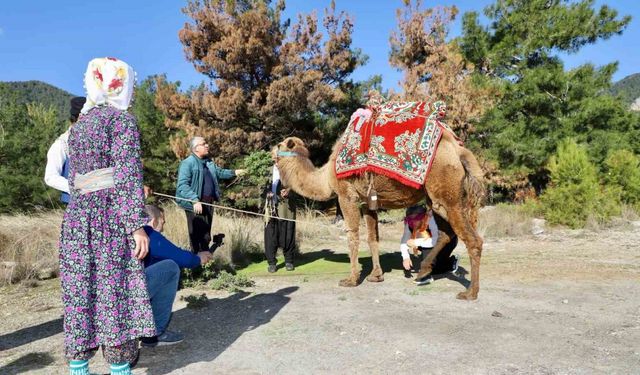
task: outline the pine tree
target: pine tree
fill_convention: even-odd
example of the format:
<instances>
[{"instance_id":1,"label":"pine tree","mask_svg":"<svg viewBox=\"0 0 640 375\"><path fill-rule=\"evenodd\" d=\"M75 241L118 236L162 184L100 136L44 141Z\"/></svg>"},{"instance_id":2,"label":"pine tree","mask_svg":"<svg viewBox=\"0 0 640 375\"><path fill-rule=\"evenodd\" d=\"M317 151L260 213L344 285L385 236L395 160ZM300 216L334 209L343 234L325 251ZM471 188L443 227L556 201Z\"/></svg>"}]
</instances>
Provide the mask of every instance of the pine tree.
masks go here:
<instances>
[{"instance_id":1,"label":"pine tree","mask_svg":"<svg viewBox=\"0 0 640 375\"><path fill-rule=\"evenodd\" d=\"M548 166L551 181L549 186L540 199L545 213L545 217L550 223L567 225L573 228L582 227L590 216L600 221L607 221L610 216L619 213L619 201L614 191L604 190L599 183L597 170L595 166L589 159L585 147L577 144L574 140L566 139L558 145L557 153L551 157Z\"/></svg>"},{"instance_id":2,"label":"pine tree","mask_svg":"<svg viewBox=\"0 0 640 375\"><path fill-rule=\"evenodd\" d=\"M144 183L158 193L174 194L179 160L173 152L170 145L171 138L176 131L165 127L165 118L161 111L155 106L155 101L157 89L156 82L158 77L151 76L142 81L136 88L135 97L131 110L137 120L138 126L140 130L142 157L144 169Z\"/></svg>"},{"instance_id":3,"label":"pine tree","mask_svg":"<svg viewBox=\"0 0 640 375\"><path fill-rule=\"evenodd\" d=\"M630 151L622 149L614 151L607 157L606 161L607 171L605 177L606 184L619 189L621 197L623 203L630 204L640 211L640 158Z\"/></svg>"},{"instance_id":4,"label":"pine tree","mask_svg":"<svg viewBox=\"0 0 640 375\"><path fill-rule=\"evenodd\" d=\"M546 167L548 156L556 150L560 140L569 137L588 145L589 158L602 170L605 155L620 144L628 145L636 154L640 149L640 123L638 115L629 112L623 102L609 95L612 74L617 70L615 63L596 68L588 64L566 72L557 52L574 53L584 46L622 33L631 20L629 16L619 17L617 11L605 5L596 10L592 0L571 2L562 0L498 0L484 11L490 23L487 27L481 25L476 11L463 15L463 34L459 41L462 53L484 76L500 79L503 92L495 107L488 112L476 128L477 136L472 139L474 149L485 149L484 156L495 163L500 172L493 182L509 196L516 190L533 185L538 191L544 187L549 177Z\"/></svg>"},{"instance_id":5,"label":"pine tree","mask_svg":"<svg viewBox=\"0 0 640 375\"><path fill-rule=\"evenodd\" d=\"M0 141L0 212L8 212L31 211L36 209L60 207L59 192L46 186L44 182L44 172L47 159L46 155L49 147L56 138L65 130L68 123L59 119L56 109L39 103L19 104L10 102L0 106L0 123L2 134Z\"/></svg>"}]
</instances>

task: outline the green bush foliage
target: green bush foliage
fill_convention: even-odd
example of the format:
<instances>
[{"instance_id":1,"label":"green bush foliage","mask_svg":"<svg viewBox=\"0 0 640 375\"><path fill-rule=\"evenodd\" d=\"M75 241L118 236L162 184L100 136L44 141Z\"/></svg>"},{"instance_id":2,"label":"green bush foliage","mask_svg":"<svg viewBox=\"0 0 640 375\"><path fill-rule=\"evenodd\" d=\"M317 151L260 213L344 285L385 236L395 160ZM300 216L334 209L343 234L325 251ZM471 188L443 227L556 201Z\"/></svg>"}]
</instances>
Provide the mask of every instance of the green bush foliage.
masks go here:
<instances>
[{"instance_id":1,"label":"green bush foliage","mask_svg":"<svg viewBox=\"0 0 640 375\"><path fill-rule=\"evenodd\" d=\"M38 103L21 104L9 103L0 106L0 213L33 211L44 208L60 208L59 197L60 193L47 187L44 182L44 172L46 164L48 148L59 135L66 130L68 123L59 119L57 112L54 108Z\"/></svg>"},{"instance_id":2,"label":"green bush foliage","mask_svg":"<svg viewBox=\"0 0 640 375\"><path fill-rule=\"evenodd\" d=\"M538 191L544 188L549 178L546 164L549 156L557 149L559 141L568 137L588 146L587 153L601 172L604 158L611 151L624 144L637 153L640 149L640 120L638 115L628 110L628 104L621 99L610 94L611 79L617 68L616 62L597 67L589 63L566 71L560 53L575 53L584 46L604 40L624 31L630 22L631 16L620 15L616 10L605 5L597 6L589 0L571 2L542 0L516 1L498 0L484 9L489 25L483 26L478 12L466 12L463 17L463 32L459 42L466 59L482 69L482 74L501 83L502 91L498 102L485 116L476 127L476 137L471 137L470 147L481 152L483 157L495 163L498 171L493 181L498 187L511 193L502 195L512 199L514 191L530 184Z\"/></svg>"},{"instance_id":3,"label":"green bush foliage","mask_svg":"<svg viewBox=\"0 0 640 375\"><path fill-rule=\"evenodd\" d=\"M225 190L223 196L223 204L232 206L241 209L256 210L262 205L262 191L269 181L271 176L271 169L273 165L270 152L262 150L258 150L239 160L235 168L242 168L247 170L247 174L236 181Z\"/></svg>"},{"instance_id":4,"label":"green bush foliage","mask_svg":"<svg viewBox=\"0 0 640 375\"><path fill-rule=\"evenodd\" d=\"M618 150L609 154L605 162L607 169L605 180L608 186L613 189L618 189L620 196L622 202L632 206L638 210L640 207L640 158L629 150Z\"/></svg>"},{"instance_id":5,"label":"green bush foliage","mask_svg":"<svg viewBox=\"0 0 640 375\"><path fill-rule=\"evenodd\" d=\"M164 123L164 115L156 108L155 101L157 88L155 76L151 76L142 81L136 88L134 100L131 110L137 121L140 132L140 139L144 172L144 183L156 192L172 195L175 191L179 160L171 149L170 139L177 131L166 127Z\"/></svg>"},{"instance_id":6,"label":"green bush foliage","mask_svg":"<svg viewBox=\"0 0 640 375\"><path fill-rule=\"evenodd\" d=\"M182 287L191 287L204 284L210 280L214 279L218 271L219 265L214 263L215 262L211 262L199 267L192 269L182 269L180 283Z\"/></svg>"},{"instance_id":7,"label":"green bush foliage","mask_svg":"<svg viewBox=\"0 0 640 375\"><path fill-rule=\"evenodd\" d=\"M208 284L212 289L217 290L226 290L230 292L237 292L243 290L240 288L250 287L254 286L255 282L250 279L250 278L243 274L235 274L229 273L225 271L221 271L216 279L211 280Z\"/></svg>"},{"instance_id":8,"label":"green bush foliage","mask_svg":"<svg viewBox=\"0 0 640 375\"><path fill-rule=\"evenodd\" d=\"M553 156L548 164L551 179L550 186L541 197L541 201L546 219L553 224L562 224L575 228L584 226L588 218L594 218L598 221L607 221L611 216L620 212L619 198L615 190L603 187L599 184L597 170L594 164L589 160L587 152L584 146L580 146L573 140L566 139L559 144L557 154Z\"/></svg>"}]
</instances>

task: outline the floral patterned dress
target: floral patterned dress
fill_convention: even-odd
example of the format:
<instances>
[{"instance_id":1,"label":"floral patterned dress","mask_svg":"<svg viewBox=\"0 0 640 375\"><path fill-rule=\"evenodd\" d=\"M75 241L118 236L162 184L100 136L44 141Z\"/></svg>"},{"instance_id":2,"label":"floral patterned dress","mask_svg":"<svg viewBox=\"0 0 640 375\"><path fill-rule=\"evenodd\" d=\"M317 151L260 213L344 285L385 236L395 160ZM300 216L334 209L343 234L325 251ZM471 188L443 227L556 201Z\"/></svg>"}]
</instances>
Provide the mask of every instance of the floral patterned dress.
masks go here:
<instances>
[{"instance_id":1,"label":"floral patterned dress","mask_svg":"<svg viewBox=\"0 0 640 375\"><path fill-rule=\"evenodd\" d=\"M71 195L71 200L64 215L60 244L60 270L64 311L65 355L70 359L86 359L84 354L102 345L103 349L129 346L136 337L156 335L142 264L132 254L135 247L132 232L144 225L147 219L145 214L139 139L135 118L126 112L104 105L93 108L72 127L69 138L70 162L69 180ZM74 188L74 177L94 170L113 166L115 187L80 195Z\"/></svg>"}]
</instances>

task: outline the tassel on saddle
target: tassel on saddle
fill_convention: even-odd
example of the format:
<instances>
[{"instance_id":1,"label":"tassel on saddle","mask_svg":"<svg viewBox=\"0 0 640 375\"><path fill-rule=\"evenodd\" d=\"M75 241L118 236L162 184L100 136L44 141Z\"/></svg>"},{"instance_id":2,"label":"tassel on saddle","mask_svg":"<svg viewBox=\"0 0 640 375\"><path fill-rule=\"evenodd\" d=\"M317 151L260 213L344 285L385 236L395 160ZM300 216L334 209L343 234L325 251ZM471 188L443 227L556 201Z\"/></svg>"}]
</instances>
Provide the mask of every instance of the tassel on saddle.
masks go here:
<instances>
[{"instance_id":1,"label":"tassel on saddle","mask_svg":"<svg viewBox=\"0 0 640 375\"><path fill-rule=\"evenodd\" d=\"M368 209L371 211L377 211L378 209L378 200L377 193L373 185L373 174L369 174L369 185L367 193L368 201Z\"/></svg>"}]
</instances>

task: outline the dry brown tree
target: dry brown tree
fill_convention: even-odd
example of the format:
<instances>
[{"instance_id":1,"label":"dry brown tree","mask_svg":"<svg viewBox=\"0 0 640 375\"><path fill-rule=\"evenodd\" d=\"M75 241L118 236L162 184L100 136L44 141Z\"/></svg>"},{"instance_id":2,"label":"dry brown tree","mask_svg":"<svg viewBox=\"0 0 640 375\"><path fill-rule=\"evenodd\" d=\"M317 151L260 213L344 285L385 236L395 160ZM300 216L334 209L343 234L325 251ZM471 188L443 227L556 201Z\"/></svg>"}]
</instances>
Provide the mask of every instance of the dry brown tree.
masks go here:
<instances>
[{"instance_id":1,"label":"dry brown tree","mask_svg":"<svg viewBox=\"0 0 640 375\"><path fill-rule=\"evenodd\" d=\"M345 12L337 13L333 2L325 11L321 29L316 14L299 15L295 23L282 19L285 2L281 0L274 5L264 0L210 0L206 1L190 1L182 11L191 19L179 33L186 57L210 82L182 93L176 84L159 79L156 103L165 115L167 126L182 130L182 135L171 140L175 154L183 158L188 152L186 139L196 134L205 137L211 146L218 162L224 163L250 151L263 148L274 140L289 135L298 135L310 141L320 141L321 133L318 129L317 113L330 113L345 97L342 85L355 68L364 61L359 51L351 48L352 20Z\"/></svg>"},{"instance_id":2,"label":"dry brown tree","mask_svg":"<svg viewBox=\"0 0 640 375\"><path fill-rule=\"evenodd\" d=\"M464 60L455 41L447 41L449 26L458 13L456 6L422 9L422 1L405 0L403 8L397 10L398 29L393 31L390 38L391 48L390 64L405 73L401 83L402 93L396 95L393 99L415 101L434 100L444 100L447 105L447 116L446 121L462 140L466 140L474 131L473 125L495 101L497 90L485 81L480 83L480 76L473 74L475 67Z\"/></svg>"}]
</instances>

